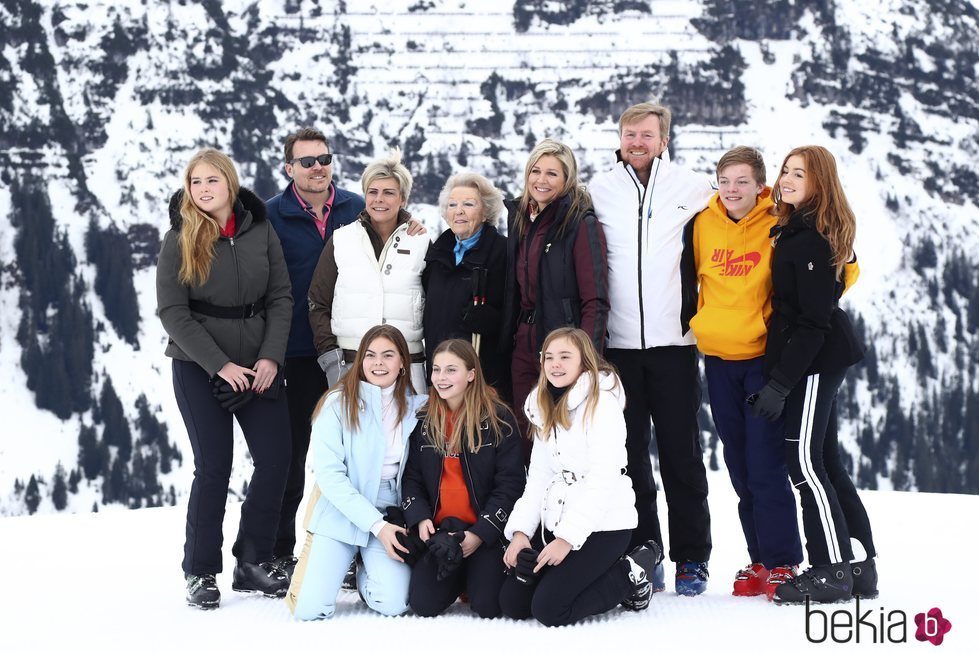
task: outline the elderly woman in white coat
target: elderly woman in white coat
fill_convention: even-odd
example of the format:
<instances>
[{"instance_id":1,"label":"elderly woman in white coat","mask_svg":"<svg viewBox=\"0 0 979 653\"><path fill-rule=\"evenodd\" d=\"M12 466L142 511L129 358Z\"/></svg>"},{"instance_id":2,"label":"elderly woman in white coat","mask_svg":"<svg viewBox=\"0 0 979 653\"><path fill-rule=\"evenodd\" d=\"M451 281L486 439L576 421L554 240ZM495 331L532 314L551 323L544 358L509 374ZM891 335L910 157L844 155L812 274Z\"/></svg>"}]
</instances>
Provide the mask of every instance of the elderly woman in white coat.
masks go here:
<instances>
[{"instance_id":1,"label":"elderly woman in white coat","mask_svg":"<svg viewBox=\"0 0 979 653\"><path fill-rule=\"evenodd\" d=\"M511 540L503 560L514 572L501 589L500 606L507 617L520 619L532 616L547 626L569 625L622 604L635 611L647 607L652 591L649 576L663 554L656 542L646 542L624 556L637 521L634 494L626 467L624 393L614 369L599 357L588 335L578 328L560 328L551 332L544 341L539 382L526 399L525 408L535 439L525 492L516 504L505 529L505 536Z\"/></svg>"}]
</instances>

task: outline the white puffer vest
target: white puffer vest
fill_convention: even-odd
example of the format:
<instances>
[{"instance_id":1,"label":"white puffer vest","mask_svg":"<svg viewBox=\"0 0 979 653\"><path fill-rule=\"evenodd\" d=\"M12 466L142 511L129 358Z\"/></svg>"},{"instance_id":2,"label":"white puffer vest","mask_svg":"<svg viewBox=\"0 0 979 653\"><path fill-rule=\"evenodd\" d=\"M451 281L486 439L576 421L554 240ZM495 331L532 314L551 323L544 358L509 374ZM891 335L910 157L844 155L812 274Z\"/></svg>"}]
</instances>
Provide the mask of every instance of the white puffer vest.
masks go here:
<instances>
[{"instance_id":1,"label":"white puffer vest","mask_svg":"<svg viewBox=\"0 0 979 653\"><path fill-rule=\"evenodd\" d=\"M423 328L424 294L422 283L422 273L425 267L425 256L430 242L426 234L407 236L408 223L401 224L386 242L379 260L375 258L374 251L364 225L359 221L337 230L332 237L338 273L332 308L331 327L342 349L357 350L363 336L371 327L381 324L389 324L398 328L406 339L411 354L423 352Z\"/></svg>"}]
</instances>

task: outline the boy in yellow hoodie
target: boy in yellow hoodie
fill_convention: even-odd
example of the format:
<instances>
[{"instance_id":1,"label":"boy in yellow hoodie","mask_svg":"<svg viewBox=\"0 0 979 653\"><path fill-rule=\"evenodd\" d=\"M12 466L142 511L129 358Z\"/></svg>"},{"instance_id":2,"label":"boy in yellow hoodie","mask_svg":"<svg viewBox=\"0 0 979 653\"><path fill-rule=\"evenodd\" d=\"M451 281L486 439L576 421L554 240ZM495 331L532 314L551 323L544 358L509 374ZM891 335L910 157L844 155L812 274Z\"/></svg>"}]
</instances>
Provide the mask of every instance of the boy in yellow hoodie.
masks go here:
<instances>
[{"instance_id":1,"label":"boy in yellow hoodie","mask_svg":"<svg viewBox=\"0 0 979 653\"><path fill-rule=\"evenodd\" d=\"M765 164L758 150L741 146L724 153L717 166L718 192L711 198L707 208L695 217L692 233L694 258L699 285L698 311L690 323L705 359L705 369L711 410L733 486L739 497L739 514L751 562L735 576L733 595L741 596L767 595L770 599L778 585L793 577L803 558L795 505L785 463L784 425L782 419L772 422L755 416L746 400L766 384L763 364L772 293L771 269L772 241L769 232L776 222L772 209L771 189L765 185Z\"/></svg>"}]
</instances>

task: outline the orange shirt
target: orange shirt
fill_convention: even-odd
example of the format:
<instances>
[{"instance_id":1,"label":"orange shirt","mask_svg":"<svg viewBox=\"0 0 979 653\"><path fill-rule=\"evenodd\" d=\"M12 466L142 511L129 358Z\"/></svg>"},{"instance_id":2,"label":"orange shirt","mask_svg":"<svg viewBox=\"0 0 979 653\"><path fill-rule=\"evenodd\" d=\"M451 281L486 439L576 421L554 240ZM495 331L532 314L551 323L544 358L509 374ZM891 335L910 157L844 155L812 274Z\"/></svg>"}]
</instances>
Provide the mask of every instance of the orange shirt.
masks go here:
<instances>
[{"instance_id":1,"label":"orange shirt","mask_svg":"<svg viewBox=\"0 0 979 653\"><path fill-rule=\"evenodd\" d=\"M445 519L449 517L455 517L470 525L474 524L477 520L477 516L474 511L471 504L468 491L463 474L460 454L451 454L444 457L442 474L440 482L439 499L434 521L437 527ZM446 420L446 440L454 428L454 413L448 412Z\"/></svg>"}]
</instances>

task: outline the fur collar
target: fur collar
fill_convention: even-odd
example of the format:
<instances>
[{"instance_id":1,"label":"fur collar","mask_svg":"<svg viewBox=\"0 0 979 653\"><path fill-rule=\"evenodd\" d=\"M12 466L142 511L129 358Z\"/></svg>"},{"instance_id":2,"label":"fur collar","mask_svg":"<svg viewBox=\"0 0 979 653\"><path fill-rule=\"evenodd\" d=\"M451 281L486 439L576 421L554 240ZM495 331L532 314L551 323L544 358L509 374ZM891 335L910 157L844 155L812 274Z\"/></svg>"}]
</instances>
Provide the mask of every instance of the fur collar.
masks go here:
<instances>
[{"instance_id":1,"label":"fur collar","mask_svg":"<svg viewBox=\"0 0 979 653\"><path fill-rule=\"evenodd\" d=\"M267 212L264 202L249 189L242 186L232 208L240 225L243 224L243 217L246 211L251 214L252 222L260 222L266 220ZM180 207L184 192L182 189L175 192L171 197L169 203L169 213L171 228L176 231L180 231L182 224L182 217L180 213Z\"/></svg>"}]
</instances>

